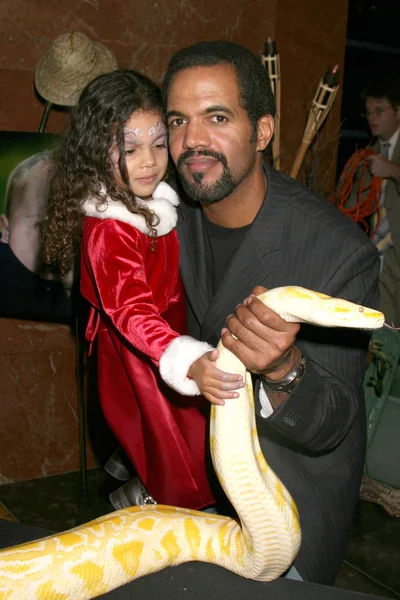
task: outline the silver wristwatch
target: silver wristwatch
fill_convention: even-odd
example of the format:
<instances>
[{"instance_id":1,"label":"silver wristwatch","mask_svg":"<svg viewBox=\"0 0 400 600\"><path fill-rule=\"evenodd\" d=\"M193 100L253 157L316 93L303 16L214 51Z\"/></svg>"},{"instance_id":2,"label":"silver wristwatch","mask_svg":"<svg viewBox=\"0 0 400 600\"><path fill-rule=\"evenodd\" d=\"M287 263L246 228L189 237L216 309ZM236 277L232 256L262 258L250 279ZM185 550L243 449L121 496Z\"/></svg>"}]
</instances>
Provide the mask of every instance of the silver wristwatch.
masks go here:
<instances>
[{"instance_id":1,"label":"silver wristwatch","mask_svg":"<svg viewBox=\"0 0 400 600\"><path fill-rule=\"evenodd\" d=\"M306 365L305 357L300 352L300 358L296 364L285 377L279 380L272 381L265 376L261 377L263 386L266 392L283 392L289 394L293 392L293 391L304 376Z\"/></svg>"}]
</instances>

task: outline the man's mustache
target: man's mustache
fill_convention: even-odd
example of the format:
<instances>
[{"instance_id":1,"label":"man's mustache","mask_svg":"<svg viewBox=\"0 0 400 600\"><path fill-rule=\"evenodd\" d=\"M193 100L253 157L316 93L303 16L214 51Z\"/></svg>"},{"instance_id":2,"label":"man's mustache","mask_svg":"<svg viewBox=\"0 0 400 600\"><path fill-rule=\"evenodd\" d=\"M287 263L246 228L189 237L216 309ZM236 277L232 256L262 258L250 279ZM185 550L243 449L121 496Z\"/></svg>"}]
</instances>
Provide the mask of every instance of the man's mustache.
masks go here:
<instances>
[{"instance_id":1,"label":"man's mustache","mask_svg":"<svg viewBox=\"0 0 400 600\"><path fill-rule=\"evenodd\" d=\"M197 157L201 156L208 157L212 157L221 162L226 169L228 166L227 160L225 156L221 153L209 150L201 150L199 151L189 150L182 153L179 157L177 164L177 169L181 168L184 162L189 159L193 157Z\"/></svg>"}]
</instances>

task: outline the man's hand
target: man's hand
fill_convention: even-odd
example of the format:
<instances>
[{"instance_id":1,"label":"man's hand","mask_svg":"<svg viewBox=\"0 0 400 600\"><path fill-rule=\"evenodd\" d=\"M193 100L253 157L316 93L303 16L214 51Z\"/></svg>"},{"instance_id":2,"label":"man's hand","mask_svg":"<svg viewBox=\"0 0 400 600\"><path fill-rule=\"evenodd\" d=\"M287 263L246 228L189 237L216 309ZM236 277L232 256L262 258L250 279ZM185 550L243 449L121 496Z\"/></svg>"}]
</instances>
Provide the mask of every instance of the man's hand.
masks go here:
<instances>
[{"instance_id":1,"label":"man's hand","mask_svg":"<svg viewBox=\"0 0 400 600\"><path fill-rule=\"evenodd\" d=\"M222 330L221 338L224 346L239 358L249 371L258 375L267 375L270 380L280 380L292 369L298 360L298 353L294 345L299 328L299 324L286 322L254 296L267 291L264 287L258 286L253 290L252 295L236 308L235 315L230 315L227 319L227 328Z\"/></svg>"},{"instance_id":2,"label":"man's hand","mask_svg":"<svg viewBox=\"0 0 400 600\"><path fill-rule=\"evenodd\" d=\"M400 176L400 167L386 158L386 157L381 154L371 156L367 159L368 163L368 167L372 175L383 178L392 178L397 180Z\"/></svg>"}]
</instances>

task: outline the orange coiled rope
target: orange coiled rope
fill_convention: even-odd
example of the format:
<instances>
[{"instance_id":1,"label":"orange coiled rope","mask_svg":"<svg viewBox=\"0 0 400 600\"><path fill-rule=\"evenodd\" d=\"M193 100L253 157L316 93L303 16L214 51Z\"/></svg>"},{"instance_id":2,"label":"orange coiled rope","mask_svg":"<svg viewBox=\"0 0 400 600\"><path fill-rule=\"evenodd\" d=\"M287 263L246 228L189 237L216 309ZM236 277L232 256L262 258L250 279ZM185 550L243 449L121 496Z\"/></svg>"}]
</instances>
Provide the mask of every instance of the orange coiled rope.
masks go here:
<instances>
[{"instance_id":1,"label":"orange coiled rope","mask_svg":"<svg viewBox=\"0 0 400 600\"><path fill-rule=\"evenodd\" d=\"M380 216L380 196L382 179L378 177L373 176L368 184L365 184L365 177L367 169L367 157L376 154L374 150L368 148L356 151L347 162L343 170L335 191L329 200L338 207L340 211L344 213L356 223L362 224L368 234L369 227L366 219L376 212L378 213L378 224ZM359 168L361 171L357 189L357 199L356 204L352 207L345 207L345 204L351 193L353 188L355 175Z\"/></svg>"}]
</instances>

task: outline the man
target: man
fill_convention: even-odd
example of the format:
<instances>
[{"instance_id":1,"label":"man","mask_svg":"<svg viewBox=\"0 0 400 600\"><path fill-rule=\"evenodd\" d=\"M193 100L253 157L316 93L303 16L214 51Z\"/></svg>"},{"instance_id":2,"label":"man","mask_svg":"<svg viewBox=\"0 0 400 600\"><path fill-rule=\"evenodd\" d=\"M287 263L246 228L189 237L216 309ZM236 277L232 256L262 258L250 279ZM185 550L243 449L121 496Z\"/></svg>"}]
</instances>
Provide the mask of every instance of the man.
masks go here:
<instances>
[{"instance_id":1,"label":"man","mask_svg":"<svg viewBox=\"0 0 400 600\"><path fill-rule=\"evenodd\" d=\"M5 210L6 214L0 216L1 231L0 248L0 275L1 283L0 306L0 317L16 317L36 319L66 320L70 316L71 308L68 294L73 274L68 275L63 284L54 273L45 268L41 253L40 223L43 217L49 191L50 157L49 153L40 153L31 156L17 165L10 174L7 183Z\"/></svg>"},{"instance_id":2,"label":"man","mask_svg":"<svg viewBox=\"0 0 400 600\"><path fill-rule=\"evenodd\" d=\"M362 474L365 452L365 415L362 388L369 336L354 331L321 329L286 323L254 297L247 298L253 289L255 293L281 285L300 285L374 307L378 301L377 283L379 264L376 250L359 228L326 201L317 197L288 177L263 164L263 152L273 137L275 107L268 77L259 59L246 49L230 42L204 42L181 50L171 59L162 88L166 102L170 151L184 189L193 202L181 203L178 230L181 246L181 271L187 294L189 334L216 345L222 331L223 344L236 354L255 376L257 425L262 449L268 462L292 494L299 509L303 538L301 549L290 574L313 582L332 583L345 553Z\"/></svg>"},{"instance_id":3,"label":"man","mask_svg":"<svg viewBox=\"0 0 400 600\"><path fill-rule=\"evenodd\" d=\"M368 164L370 175L364 183L368 184L372 176L382 178L382 189L380 199L381 212L379 220L377 212L372 216L370 226L373 242L377 247L381 257L382 269L380 277L381 310L386 315L386 320L399 326L400 322L400 135L400 82L393 78L379 81L364 90L362 94L362 98L365 108L365 115L372 134L377 140L372 147L377 154L368 158ZM346 206L355 206L357 199L358 179L357 179Z\"/></svg>"}]
</instances>

